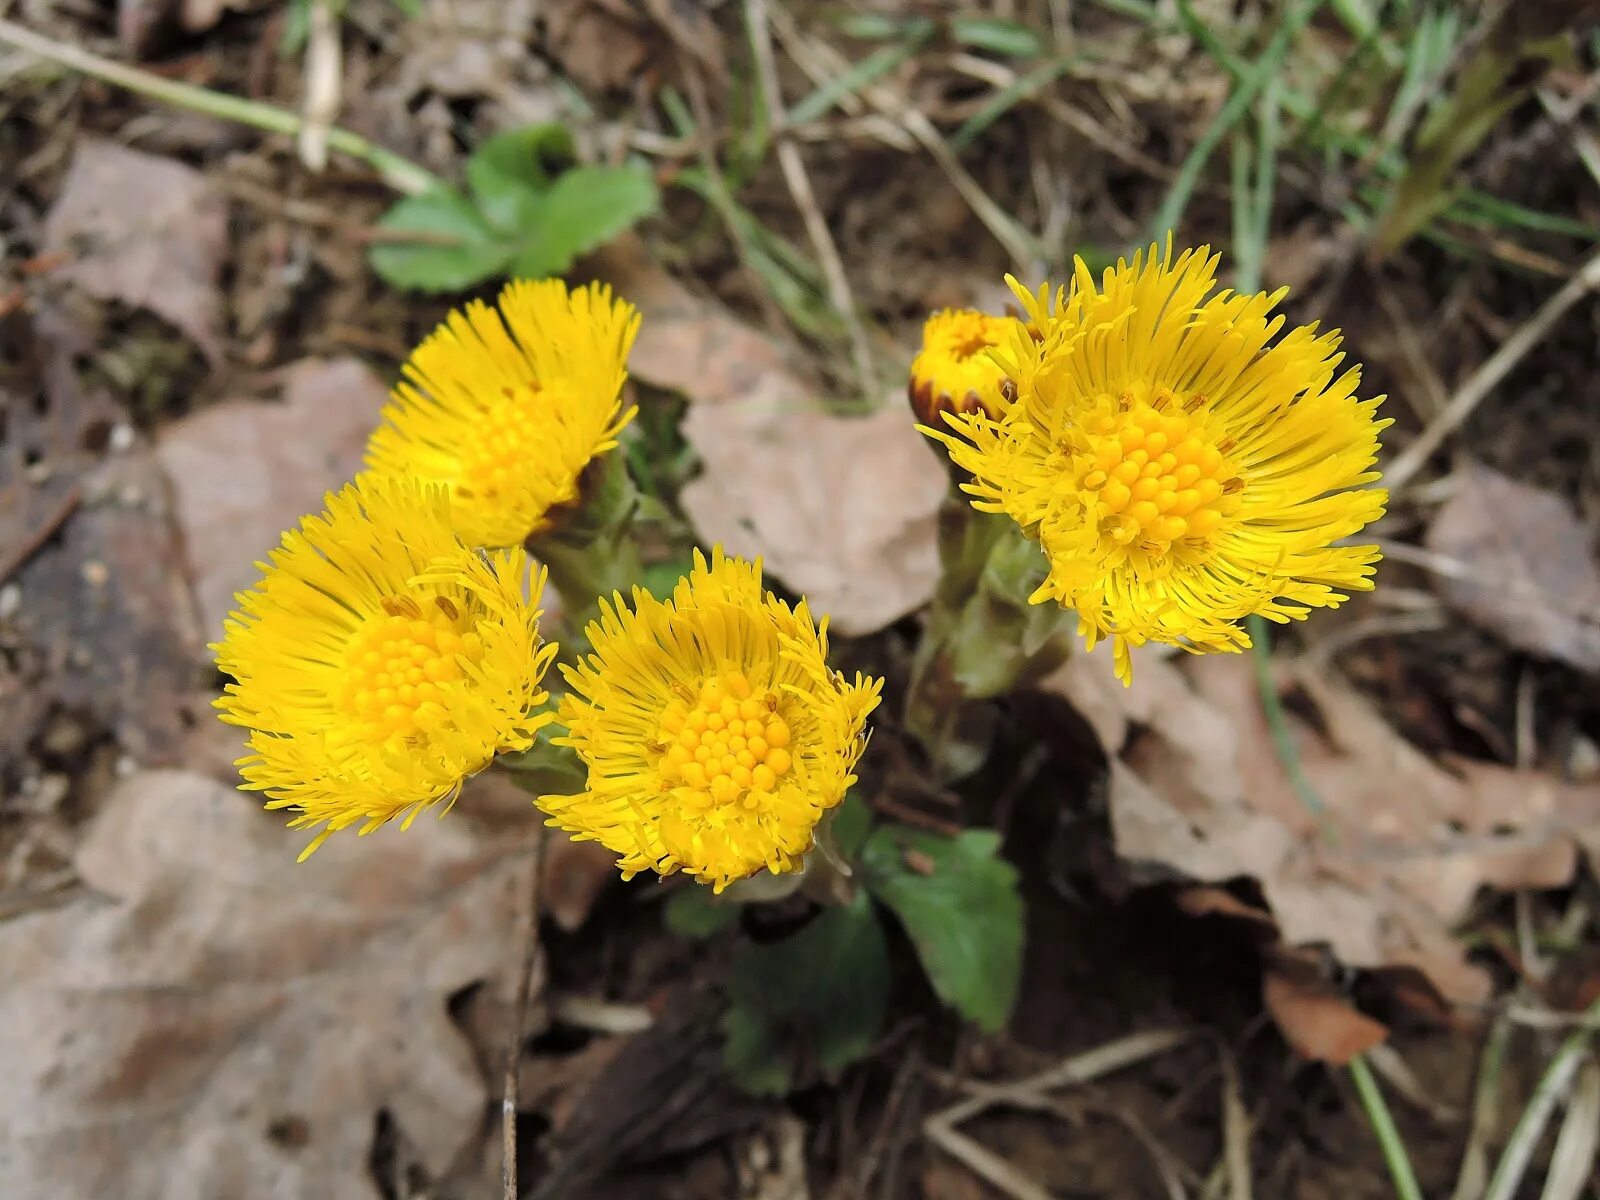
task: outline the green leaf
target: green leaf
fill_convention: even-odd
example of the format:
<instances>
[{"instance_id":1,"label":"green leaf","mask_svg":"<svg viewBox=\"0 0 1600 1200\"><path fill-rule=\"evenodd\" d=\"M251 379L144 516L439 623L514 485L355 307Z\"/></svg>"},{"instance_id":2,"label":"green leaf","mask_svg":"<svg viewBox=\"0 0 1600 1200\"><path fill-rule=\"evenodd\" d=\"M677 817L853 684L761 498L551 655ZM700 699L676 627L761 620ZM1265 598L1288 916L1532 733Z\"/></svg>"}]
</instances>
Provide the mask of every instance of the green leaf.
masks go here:
<instances>
[{"instance_id":1,"label":"green leaf","mask_svg":"<svg viewBox=\"0 0 1600 1200\"><path fill-rule=\"evenodd\" d=\"M971 48L989 51L999 55L1017 58L1035 57L1043 52L1044 44L1039 34L1032 29L1017 22L994 18L958 17L953 20L951 30L954 41Z\"/></svg>"},{"instance_id":2,"label":"green leaf","mask_svg":"<svg viewBox=\"0 0 1600 1200\"><path fill-rule=\"evenodd\" d=\"M608 241L657 209L660 197L653 176L642 167L583 166L564 172L540 199L540 203L526 212L526 225L517 231L522 241L511 264L518 275L530 278L560 273L569 268L575 257Z\"/></svg>"},{"instance_id":3,"label":"green leaf","mask_svg":"<svg viewBox=\"0 0 1600 1200\"><path fill-rule=\"evenodd\" d=\"M449 291L469 287L503 271L512 256L512 248L499 238L469 201L454 190L440 189L398 201L381 219L378 227L391 234L414 235L416 240L375 243L369 250L370 263L384 281L400 287L429 291Z\"/></svg>"},{"instance_id":4,"label":"green leaf","mask_svg":"<svg viewBox=\"0 0 1600 1200\"><path fill-rule=\"evenodd\" d=\"M555 177L575 160L575 149L570 130L558 123L545 123L509 131L490 138L479 145L466 164L466 176L479 210L489 223L508 232L516 232L530 195L541 195L549 190Z\"/></svg>"},{"instance_id":5,"label":"green leaf","mask_svg":"<svg viewBox=\"0 0 1600 1200\"><path fill-rule=\"evenodd\" d=\"M811 1063L831 1076L868 1053L886 1015L889 981L886 941L876 912L865 892L858 892L849 905L826 909L792 937L770 944L743 943L735 953L729 987L730 1005L723 1018L725 1066L742 1088L756 1095L777 1095L789 1090L795 1079L797 1062Z\"/></svg>"},{"instance_id":6,"label":"green leaf","mask_svg":"<svg viewBox=\"0 0 1600 1200\"><path fill-rule=\"evenodd\" d=\"M664 918L667 928L677 935L697 940L708 939L737 923L742 905L715 896L709 887L697 884L691 884L679 888L670 895L665 905Z\"/></svg>"},{"instance_id":7,"label":"green leaf","mask_svg":"<svg viewBox=\"0 0 1600 1200\"><path fill-rule=\"evenodd\" d=\"M1023 946L1023 909L1014 868L998 856L1001 835L991 830L968 830L953 838L888 825L872 835L861 856L867 888L899 917L910 937L937 996L990 1033L1001 1029L1009 1018L1018 993Z\"/></svg>"}]
</instances>

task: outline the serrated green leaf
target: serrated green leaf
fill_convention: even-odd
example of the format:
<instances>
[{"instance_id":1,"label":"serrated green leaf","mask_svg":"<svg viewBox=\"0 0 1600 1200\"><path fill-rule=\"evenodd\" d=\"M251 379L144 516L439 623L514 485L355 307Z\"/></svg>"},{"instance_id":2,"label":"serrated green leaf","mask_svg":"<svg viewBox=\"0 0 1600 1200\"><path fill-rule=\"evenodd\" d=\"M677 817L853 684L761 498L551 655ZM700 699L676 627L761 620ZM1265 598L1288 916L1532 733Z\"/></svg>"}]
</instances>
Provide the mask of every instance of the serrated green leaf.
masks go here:
<instances>
[{"instance_id":1,"label":"serrated green leaf","mask_svg":"<svg viewBox=\"0 0 1600 1200\"><path fill-rule=\"evenodd\" d=\"M866 887L898 916L910 937L937 996L990 1033L1005 1026L1018 994L1023 945L1023 910L1014 867L998 856L1000 835L992 830L968 830L952 838L888 825L870 837L861 856Z\"/></svg>"},{"instance_id":2,"label":"serrated green leaf","mask_svg":"<svg viewBox=\"0 0 1600 1200\"><path fill-rule=\"evenodd\" d=\"M607 242L659 207L659 193L651 173L640 167L583 166L564 172L541 198L536 211L529 211L527 226L516 231L521 243L512 264L516 274L526 277L537 277L565 272L576 257Z\"/></svg>"},{"instance_id":3,"label":"serrated green leaf","mask_svg":"<svg viewBox=\"0 0 1600 1200\"><path fill-rule=\"evenodd\" d=\"M441 189L400 200L379 220L378 227L392 234L413 234L417 240L375 243L369 250L369 261L381 278L396 286L428 291L456 290L474 285L504 270L513 251L486 223L471 202L453 190Z\"/></svg>"},{"instance_id":4,"label":"serrated green leaf","mask_svg":"<svg viewBox=\"0 0 1600 1200\"><path fill-rule=\"evenodd\" d=\"M477 207L490 224L510 232L518 232L529 194L539 195L549 190L555 177L575 161L575 149L570 130L558 123L545 123L504 132L482 142L467 161L465 173Z\"/></svg>"},{"instance_id":5,"label":"serrated green leaf","mask_svg":"<svg viewBox=\"0 0 1600 1200\"><path fill-rule=\"evenodd\" d=\"M666 902L664 913L665 924L670 931L680 936L698 940L708 939L737 923L742 905L715 896L710 887L692 883L673 892Z\"/></svg>"},{"instance_id":6,"label":"serrated green leaf","mask_svg":"<svg viewBox=\"0 0 1600 1200\"><path fill-rule=\"evenodd\" d=\"M770 944L743 943L735 953L729 986L730 1004L723 1018L725 1066L744 1090L759 1095L781 1094L793 1084L797 1060L813 1063L826 1074L834 1074L866 1054L883 1023L887 1007L889 980L886 943L877 913L865 892L858 892L850 905L826 909L792 937Z\"/></svg>"}]
</instances>

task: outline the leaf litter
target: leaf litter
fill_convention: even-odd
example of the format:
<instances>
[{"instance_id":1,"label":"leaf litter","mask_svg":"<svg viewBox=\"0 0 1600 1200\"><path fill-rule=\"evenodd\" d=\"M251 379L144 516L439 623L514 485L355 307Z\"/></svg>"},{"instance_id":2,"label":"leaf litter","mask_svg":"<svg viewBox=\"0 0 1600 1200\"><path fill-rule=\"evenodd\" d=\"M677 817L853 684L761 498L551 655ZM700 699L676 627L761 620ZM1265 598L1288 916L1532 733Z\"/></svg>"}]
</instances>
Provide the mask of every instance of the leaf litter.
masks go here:
<instances>
[{"instance_id":1,"label":"leaf litter","mask_svg":"<svg viewBox=\"0 0 1600 1200\"><path fill-rule=\"evenodd\" d=\"M1275 751L1248 656L1209 656L1180 668L1170 661L1149 657L1125 693L1114 681L1105 655L1079 655L1041 686L1066 696L1093 726L1109 761L1111 823L1117 853L1146 876L1222 884L1242 877L1257 880L1285 947L1325 946L1347 967L1414 969L1449 1001L1472 1003L1487 998L1490 982L1452 933L1481 889L1557 888L1571 882L1582 850L1600 852L1600 784L1566 784L1540 772L1457 758L1435 761L1404 740L1354 691L1299 664L1275 664L1280 688L1295 702L1289 720L1305 776L1324 808L1314 812L1292 784Z\"/></svg>"},{"instance_id":2,"label":"leaf litter","mask_svg":"<svg viewBox=\"0 0 1600 1200\"><path fill-rule=\"evenodd\" d=\"M478 1132L489 1097L469 1046L446 1012L449 998L475 982L498 977L518 933L518 886L527 866L512 844L475 837L458 821L333 840L304 864L294 862L300 838L231 788L186 771L135 774L118 787L88 831L76 859L88 892L65 907L0 923L0 960L7 964L7 986L0 1003L0 1193L7 1195L209 1197L255 1195L343 1198L378 1195L366 1171L374 1113L387 1111L437 1179Z\"/></svg>"}]
</instances>

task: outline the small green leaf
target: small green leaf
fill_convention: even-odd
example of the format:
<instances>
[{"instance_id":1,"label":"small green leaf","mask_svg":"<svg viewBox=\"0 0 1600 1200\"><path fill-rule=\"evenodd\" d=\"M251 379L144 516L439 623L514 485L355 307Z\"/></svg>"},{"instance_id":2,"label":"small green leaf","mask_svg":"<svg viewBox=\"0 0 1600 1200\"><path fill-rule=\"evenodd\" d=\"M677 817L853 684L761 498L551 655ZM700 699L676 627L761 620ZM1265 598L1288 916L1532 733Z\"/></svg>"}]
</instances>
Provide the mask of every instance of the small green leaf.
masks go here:
<instances>
[{"instance_id":1,"label":"small green leaf","mask_svg":"<svg viewBox=\"0 0 1600 1200\"><path fill-rule=\"evenodd\" d=\"M968 830L953 838L888 825L870 837L862 856L866 886L898 915L913 943L935 992L942 1000L987 1031L998 1031L1008 1020L1017 996L1022 959L1023 911L1015 869L998 855L1000 835L993 830Z\"/></svg>"},{"instance_id":2,"label":"small green leaf","mask_svg":"<svg viewBox=\"0 0 1600 1200\"><path fill-rule=\"evenodd\" d=\"M716 896L708 886L691 884L674 891L666 901L664 915L665 924L670 931L680 936L698 940L708 939L730 927L738 921L741 905Z\"/></svg>"},{"instance_id":3,"label":"small green leaf","mask_svg":"<svg viewBox=\"0 0 1600 1200\"><path fill-rule=\"evenodd\" d=\"M369 249L370 264L385 281L401 287L430 291L449 291L469 287L502 271L510 260L513 249L498 237L468 200L452 190L440 189L398 201L381 219L378 227L392 234L415 235L415 240L376 243Z\"/></svg>"},{"instance_id":4,"label":"small green leaf","mask_svg":"<svg viewBox=\"0 0 1600 1200\"><path fill-rule=\"evenodd\" d=\"M776 1095L788 1090L794 1081L797 1057L832 1075L867 1054L886 1014L889 982L886 941L876 912L865 892L858 892L849 905L825 909L799 932L784 940L767 944L743 943L735 954L729 986L730 1005L723 1019L725 1064L737 1083L755 1095Z\"/></svg>"},{"instance_id":5,"label":"small green leaf","mask_svg":"<svg viewBox=\"0 0 1600 1200\"><path fill-rule=\"evenodd\" d=\"M558 123L546 123L508 131L490 138L479 145L466 164L466 176L478 208L489 223L501 229L515 232L530 193L537 195L548 191L555 176L572 164L575 158L575 149L569 129Z\"/></svg>"},{"instance_id":6,"label":"small green leaf","mask_svg":"<svg viewBox=\"0 0 1600 1200\"><path fill-rule=\"evenodd\" d=\"M537 277L564 272L570 267L574 258L610 240L658 208L659 193L652 175L642 167L583 166L564 172L543 196L536 210L528 210L525 226L517 231L522 243L513 261L514 272L523 277Z\"/></svg>"}]
</instances>

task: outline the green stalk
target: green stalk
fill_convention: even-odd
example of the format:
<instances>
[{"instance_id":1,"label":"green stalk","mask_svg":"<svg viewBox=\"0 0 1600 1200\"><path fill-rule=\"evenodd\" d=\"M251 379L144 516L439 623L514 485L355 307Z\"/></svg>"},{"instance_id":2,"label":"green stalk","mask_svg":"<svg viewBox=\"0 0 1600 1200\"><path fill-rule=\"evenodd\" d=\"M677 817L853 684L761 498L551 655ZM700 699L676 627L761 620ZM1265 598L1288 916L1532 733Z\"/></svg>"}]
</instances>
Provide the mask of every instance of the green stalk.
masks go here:
<instances>
[{"instance_id":1,"label":"green stalk","mask_svg":"<svg viewBox=\"0 0 1600 1200\"><path fill-rule=\"evenodd\" d=\"M85 75L165 103L272 132L294 136L306 125L301 115L263 103L172 80L98 56L78 47L57 42L7 20L0 19L0 44L9 45L47 61L54 62ZM445 185L429 170L348 130L336 127L327 132L328 146L368 164L393 189L413 196Z\"/></svg>"},{"instance_id":2,"label":"green stalk","mask_svg":"<svg viewBox=\"0 0 1600 1200\"><path fill-rule=\"evenodd\" d=\"M1349 1069L1364 1108L1375 1133L1400 1200L1425 1200L1410 1163L1407 1151L1378 1085L1365 1059L1358 1055L1349 1064Z\"/></svg>"}]
</instances>

